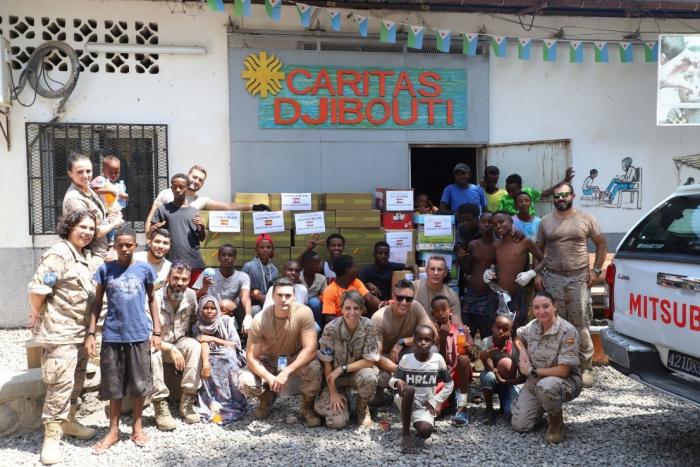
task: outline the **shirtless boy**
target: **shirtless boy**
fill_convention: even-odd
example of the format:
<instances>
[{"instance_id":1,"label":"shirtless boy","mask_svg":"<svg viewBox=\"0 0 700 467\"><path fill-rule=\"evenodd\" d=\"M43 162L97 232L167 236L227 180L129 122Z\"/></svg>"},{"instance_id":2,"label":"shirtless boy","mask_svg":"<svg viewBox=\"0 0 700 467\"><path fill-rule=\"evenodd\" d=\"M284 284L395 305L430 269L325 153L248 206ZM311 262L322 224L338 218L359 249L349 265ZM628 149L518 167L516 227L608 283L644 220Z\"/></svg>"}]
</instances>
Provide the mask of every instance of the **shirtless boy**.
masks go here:
<instances>
[{"instance_id":1,"label":"shirtless boy","mask_svg":"<svg viewBox=\"0 0 700 467\"><path fill-rule=\"evenodd\" d=\"M512 215L506 211L499 211L493 215L493 226L495 234L500 238L494 242L496 271L488 269L483 273L483 281L487 284L495 280L498 285L510 294L516 315L513 328L515 331L520 326L524 324L527 318L527 305L522 288L526 285L544 268L543 255L532 239L526 238L516 243L513 239L511 234L513 226ZM535 257L539 263L535 269L525 270L529 263L529 252Z\"/></svg>"}]
</instances>

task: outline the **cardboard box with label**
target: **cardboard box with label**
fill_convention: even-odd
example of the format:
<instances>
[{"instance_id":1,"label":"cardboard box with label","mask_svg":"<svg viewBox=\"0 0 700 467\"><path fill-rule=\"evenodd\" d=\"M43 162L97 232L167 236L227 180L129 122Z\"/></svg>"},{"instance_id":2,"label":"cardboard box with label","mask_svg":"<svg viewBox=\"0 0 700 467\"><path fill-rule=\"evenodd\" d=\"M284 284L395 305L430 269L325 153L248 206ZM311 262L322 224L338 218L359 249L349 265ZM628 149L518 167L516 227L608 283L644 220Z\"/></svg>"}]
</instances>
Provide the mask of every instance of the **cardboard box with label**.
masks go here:
<instances>
[{"instance_id":1,"label":"cardboard box with label","mask_svg":"<svg viewBox=\"0 0 700 467\"><path fill-rule=\"evenodd\" d=\"M277 248L276 246L274 256L271 261L277 268L279 273L278 277L283 277L282 269L285 263L290 260L291 256L291 248ZM254 249L247 248L242 250L243 257L240 253L238 258L242 258L237 261L241 266L245 263L253 259L256 253Z\"/></svg>"},{"instance_id":2,"label":"cardboard box with label","mask_svg":"<svg viewBox=\"0 0 700 467\"><path fill-rule=\"evenodd\" d=\"M385 241L385 234L383 229L374 229L364 228L362 229L342 228L338 231L345 238L346 244L346 250L348 245L355 246L373 246L378 241Z\"/></svg>"},{"instance_id":3,"label":"cardboard box with label","mask_svg":"<svg viewBox=\"0 0 700 467\"><path fill-rule=\"evenodd\" d=\"M218 248L200 248L200 254L203 260L206 267L219 267ZM241 256L244 248L237 248L237 266L240 267L244 262Z\"/></svg>"},{"instance_id":4,"label":"cardboard box with label","mask_svg":"<svg viewBox=\"0 0 700 467\"><path fill-rule=\"evenodd\" d=\"M291 230L286 230L283 232L277 232L268 234L271 238L275 247L288 248L292 246L292 234ZM243 247L247 249L248 248L255 248L255 246L258 235L252 232L243 232Z\"/></svg>"},{"instance_id":5,"label":"cardboard box with label","mask_svg":"<svg viewBox=\"0 0 700 467\"><path fill-rule=\"evenodd\" d=\"M242 204L264 204L269 206L270 200L268 193L236 193L234 196L234 202Z\"/></svg>"},{"instance_id":6,"label":"cardboard box with label","mask_svg":"<svg viewBox=\"0 0 700 467\"><path fill-rule=\"evenodd\" d=\"M371 210L373 203L373 193L325 193L323 197L323 210Z\"/></svg>"},{"instance_id":7,"label":"cardboard box with label","mask_svg":"<svg viewBox=\"0 0 700 467\"><path fill-rule=\"evenodd\" d=\"M374 208L383 211L411 212L414 210L414 196L413 189L383 188L375 188L375 193Z\"/></svg>"},{"instance_id":8,"label":"cardboard box with label","mask_svg":"<svg viewBox=\"0 0 700 467\"><path fill-rule=\"evenodd\" d=\"M325 233L318 234L318 239L321 244L316 248L322 256L325 249L325 242L328 236L335 233L335 234L339 233L339 229L335 228L327 228ZM309 240L316 234L296 234L294 231L293 236L293 247L305 247Z\"/></svg>"},{"instance_id":9,"label":"cardboard box with label","mask_svg":"<svg viewBox=\"0 0 700 467\"><path fill-rule=\"evenodd\" d=\"M253 212L247 211L244 212L242 217L243 227L243 233L254 233ZM284 226L285 230L291 230L293 222L293 212L289 211L284 211L283 216Z\"/></svg>"},{"instance_id":10,"label":"cardboard box with label","mask_svg":"<svg viewBox=\"0 0 700 467\"><path fill-rule=\"evenodd\" d=\"M281 193L269 193L269 206L272 211L276 211L283 210ZM318 193L311 193L311 211L317 211L322 210L322 194Z\"/></svg>"},{"instance_id":11,"label":"cardboard box with label","mask_svg":"<svg viewBox=\"0 0 700 467\"><path fill-rule=\"evenodd\" d=\"M335 222L335 226L339 228L380 228L381 225L380 214L379 210L336 210Z\"/></svg>"},{"instance_id":12,"label":"cardboard box with label","mask_svg":"<svg viewBox=\"0 0 700 467\"><path fill-rule=\"evenodd\" d=\"M330 229L336 228L336 211L324 211L324 221L327 231ZM305 212L315 212L313 211L298 211L296 212L290 212L291 216L291 228L296 228L296 226L294 214L299 214ZM286 211L285 213L285 224L286 222Z\"/></svg>"},{"instance_id":13,"label":"cardboard box with label","mask_svg":"<svg viewBox=\"0 0 700 467\"><path fill-rule=\"evenodd\" d=\"M207 231L205 241L200 244L201 248L217 248L225 244L230 244L237 247L244 247L244 233L235 233L215 232Z\"/></svg>"}]
</instances>

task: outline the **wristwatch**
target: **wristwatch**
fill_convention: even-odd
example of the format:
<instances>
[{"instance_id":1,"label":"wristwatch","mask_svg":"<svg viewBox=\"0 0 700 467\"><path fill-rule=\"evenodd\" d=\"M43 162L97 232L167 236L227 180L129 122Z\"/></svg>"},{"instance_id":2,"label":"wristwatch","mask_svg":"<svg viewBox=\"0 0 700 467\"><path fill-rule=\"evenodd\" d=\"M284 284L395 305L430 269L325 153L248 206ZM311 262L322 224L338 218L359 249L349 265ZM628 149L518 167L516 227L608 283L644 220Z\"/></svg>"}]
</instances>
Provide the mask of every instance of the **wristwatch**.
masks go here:
<instances>
[{"instance_id":1,"label":"wristwatch","mask_svg":"<svg viewBox=\"0 0 700 467\"><path fill-rule=\"evenodd\" d=\"M345 375L346 375L348 371L347 370L347 365L343 365L341 366L342 374Z\"/></svg>"},{"instance_id":2,"label":"wristwatch","mask_svg":"<svg viewBox=\"0 0 700 467\"><path fill-rule=\"evenodd\" d=\"M600 275L602 273L602 269L600 268L593 267L592 270L592 271L598 275Z\"/></svg>"},{"instance_id":3,"label":"wristwatch","mask_svg":"<svg viewBox=\"0 0 700 467\"><path fill-rule=\"evenodd\" d=\"M528 375L530 377L536 378L538 377L537 370L536 368L532 367L529 372Z\"/></svg>"}]
</instances>

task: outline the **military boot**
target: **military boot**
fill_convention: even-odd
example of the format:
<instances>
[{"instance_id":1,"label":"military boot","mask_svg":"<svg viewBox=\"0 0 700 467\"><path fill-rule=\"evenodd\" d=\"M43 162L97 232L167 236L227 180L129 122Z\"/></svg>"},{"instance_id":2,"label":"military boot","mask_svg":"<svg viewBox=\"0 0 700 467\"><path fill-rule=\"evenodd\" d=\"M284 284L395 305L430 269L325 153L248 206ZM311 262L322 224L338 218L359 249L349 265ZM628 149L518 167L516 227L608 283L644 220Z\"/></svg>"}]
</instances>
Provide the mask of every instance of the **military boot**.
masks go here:
<instances>
[{"instance_id":1,"label":"military boot","mask_svg":"<svg viewBox=\"0 0 700 467\"><path fill-rule=\"evenodd\" d=\"M64 435L70 436L82 440L92 439L96 434L96 430L92 428L83 425L76 420L75 415L79 407L78 405L71 405L67 419L62 422L62 430Z\"/></svg>"},{"instance_id":2,"label":"military boot","mask_svg":"<svg viewBox=\"0 0 700 467\"><path fill-rule=\"evenodd\" d=\"M270 415L272 405L276 397L275 393L267 388L258 399L258 405L255 410L255 418L260 420L265 419Z\"/></svg>"},{"instance_id":3,"label":"military boot","mask_svg":"<svg viewBox=\"0 0 700 467\"><path fill-rule=\"evenodd\" d=\"M561 410L556 411L548 412L548 427L545 436L545 441L549 443L558 443L562 441L565 428L563 418L563 414Z\"/></svg>"},{"instance_id":4,"label":"military boot","mask_svg":"<svg viewBox=\"0 0 700 467\"><path fill-rule=\"evenodd\" d=\"M372 421L368 407L368 400L358 397L356 407L356 416L358 425L365 427L372 427Z\"/></svg>"},{"instance_id":5,"label":"military boot","mask_svg":"<svg viewBox=\"0 0 700 467\"><path fill-rule=\"evenodd\" d=\"M593 387L594 383L594 377L592 367L592 360L588 359L583 362L581 366L582 372L582 382L584 388L589 388Z\"/></svg>"},{"instance_id":6,"label":"military boot","mask_svg":"<svg viewBox=\"0 0 700 467\"><path fill-rule=\"evenodd\" d=\"M181 417L183 417L186 423L191 424L198 423L201 419L200 415L195 411L194 406L196 394L192 393L187 393L183 392L181 396L179 408L179 413Z\"/></svg>"},{"instance_id":7,"label":"military boot","mask_svg":"<svg viewBox=\"0 0 700 467\"><path fill-rule=\"evenodd\" d=\"M158 429L162 431L170 431L175 430L176 426L176 422L170 413L168 404L166 399L162 399L164 400L153 401L153 405L155 413L155 421Z\"/></svg>"},{"instance_id":8,"label":"military boot","mask_svg":"<svg viewBox=\"0 0 700 467\"><path fill-rule=\"evenodd\" d=\"M322 422L321 418L315 413L314 408L314 403L315 399L313 396L309 396L303 395L302 414L306 421L307 427L312 428L320 426Z\"/></svg>"},{"instance_id":9,"label":"military boot","mask_svg":"<svg viewBox=\"0 0 700 467\"><path fill-rule=\"evenodd\" d=\"M62 436L62 422L58 421L48 421L44 423L44 438L40 458L40 462L45 465L51 465L61 462L62 458L60 444Z\"/></svg>"}]
</instances>

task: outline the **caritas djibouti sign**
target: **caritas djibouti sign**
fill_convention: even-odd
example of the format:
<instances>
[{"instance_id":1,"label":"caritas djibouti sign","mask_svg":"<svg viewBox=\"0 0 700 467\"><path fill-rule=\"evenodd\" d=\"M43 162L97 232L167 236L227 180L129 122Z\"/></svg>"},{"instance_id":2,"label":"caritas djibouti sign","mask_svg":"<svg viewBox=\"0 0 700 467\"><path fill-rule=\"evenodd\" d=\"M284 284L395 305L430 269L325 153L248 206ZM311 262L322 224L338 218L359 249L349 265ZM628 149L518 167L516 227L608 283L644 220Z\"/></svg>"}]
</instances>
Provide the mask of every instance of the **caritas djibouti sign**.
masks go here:
<instances>
[{"instance_id":1,"label":"caritas djibouti sign","mask_svg":"<svg viewBox=\"0 0 700 467\"><path fill-rule=\"evenodd\" d=\"M259 127L265 129L376 129L433 130L446 129L467 130L467 78L465 69L438 68L434 69L326 66L286 65L273 55L261 51L244 59L244 69L241 73L247 92L258 99L258 115Z\"/></svg>"}]
</instances>

